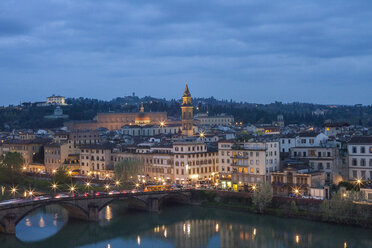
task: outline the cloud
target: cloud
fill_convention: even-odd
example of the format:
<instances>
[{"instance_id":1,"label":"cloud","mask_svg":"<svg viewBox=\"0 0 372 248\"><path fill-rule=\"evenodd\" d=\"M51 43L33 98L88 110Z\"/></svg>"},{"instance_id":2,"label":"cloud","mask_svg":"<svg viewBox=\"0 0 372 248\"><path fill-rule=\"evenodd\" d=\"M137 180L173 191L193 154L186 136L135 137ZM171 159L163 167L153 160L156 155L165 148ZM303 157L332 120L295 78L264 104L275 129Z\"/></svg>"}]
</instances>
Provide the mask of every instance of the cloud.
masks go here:
<instances>
[{"instance_id":1,"label":"cloud","mask_svg":"<svg viewBox=\"0 0 372 248\"><path fill-rule=\"evenodd\" d=\"M184 81L190 81L192 93L198 96L210 96L254 102L291 101L302 101L328 103L360 103L371 104L371 99L363 93L372 90L370 66L371 62L372 16L372 3L357 1L269 1L187 0L141 1L45 0L21 1L2 0L0 6L0 87L5 89L0 91L0 104L17 103L19 99L40 100L47 94L56 93L68 96L84 96L108 99L134 91L141 95L151 95L170 98L179 97L179 92L173 91L179 86L182 92ZM18 89L23 87L29 89L26 93Z\"/></svg>"}]
</instances>

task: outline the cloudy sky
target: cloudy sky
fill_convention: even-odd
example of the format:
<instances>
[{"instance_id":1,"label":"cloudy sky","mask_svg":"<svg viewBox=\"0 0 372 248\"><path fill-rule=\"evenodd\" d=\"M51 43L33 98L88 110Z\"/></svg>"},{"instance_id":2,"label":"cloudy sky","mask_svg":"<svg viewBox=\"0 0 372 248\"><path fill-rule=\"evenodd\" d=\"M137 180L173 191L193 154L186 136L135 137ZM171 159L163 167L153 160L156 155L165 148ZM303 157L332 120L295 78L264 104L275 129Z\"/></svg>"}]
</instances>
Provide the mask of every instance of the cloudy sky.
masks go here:
<instances>
[{"instance_id":1,"label":"cloudy sky","mask_svg":"<svg viewBox=\"0 0 372 248\"><path fill-rule=\"evenodd\" d=\"M134 1L116 0L0 0L0 106L27 101L40 101L52 93L72 97L89 97L105 99L128 95L134 92L140 96L151 95L156 97L177 98L181 96L185 82L189 82L192 96L205 97L213 96L217 98L262 103L277 101L290 102L294 101L333 104L372 104L372 1L310 1L282 0L278 1L208 0L138 0Z\"/></svg>"}]
</instances>

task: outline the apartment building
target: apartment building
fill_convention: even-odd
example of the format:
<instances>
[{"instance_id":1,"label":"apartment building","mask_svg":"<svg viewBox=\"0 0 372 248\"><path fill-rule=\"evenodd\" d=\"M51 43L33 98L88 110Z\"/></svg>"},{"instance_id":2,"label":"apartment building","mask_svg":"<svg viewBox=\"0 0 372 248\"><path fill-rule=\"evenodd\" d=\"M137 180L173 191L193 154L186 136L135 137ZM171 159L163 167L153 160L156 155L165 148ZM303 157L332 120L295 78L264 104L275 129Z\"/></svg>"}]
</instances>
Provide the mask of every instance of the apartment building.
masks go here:
<instances>
[{"instance_id":1,"label":"apartment building","mask_svg":"<svg viewBox=\"0 0 372 248\"><path fill-rule=\"evenodd\" d=\"M309 196L307 195L318 196L311 193L313 189L322 189L325 185L325 173L318 171L312 171L308 169L293 167L287 167L279 172L275 172L271 173L271 183L273 187L273 191L274 195L288 196L289 194L302 195Z\"/></svg>"},{"instance_id":2,"label":"apartment building","mask_svg":"<svg viewBox=\"0 0 372 248\"><path fill-rule=\"evenodd\" d=\"M69 144L66 142L62 143L50 143L45 145L44 148L44 157L45 171L50 174L54 173L57 169L61 167L65 167L72 171L75 170L80 170L80 159L79 154L72 154L70 153Z\"/></svg>"},{"instance_id":3,"label":"apartment building","mask_svg":"<svg viewBox=\"0 0 372 248\"><path fill-rule=\"evenodd\" d=\"M335 184L348 178L347 171L347 165L344 159L344 157L339 148L335 143L325 143L321 146L305 147L295 147L291 148L291 152L290 157L293 159L302 161L307 163L312 170L324 172L326 176L326 182L329 183L335 183Z\"/></svg>"},{"instance_id":4,"label":"apartment building","mask_svg":"<svg viewBox=\"0 0 372 248\"><path fill-rule=\"evenodd\" d=\"M201 180L213 181L215 176L218 172L218 154L217 149L208 148L206 144L202 142L192 141L173 142L174 166L174 178L175 182L180 183L184 183L189 182L194 183Z\"/></svg>"},{"instance_id":5,"label":"apartment building","mask_svg":"<svg viewBox=\"0 0 372 248\"><path fill-rule=\"evenodd\" d=\"M372 136L355 136L357 137L352 137L347 146L348 150L349 162L349 180L355 180L359 179L364 180L372 180Z\"/></svg>"},{"instance_id":6,"label":"apartment building","mask_svg":"<svg viewBox=\"0 0 372 248\"><path fill-rule=\"evenodd\" d=\"M21 154L23 158L25 170L31 172L35 172L35 169L39 169L43 166L42 161L35 161L41 156L37 155L42 151L43 146L51 141L48 139L27 139L23 140L19 139L14 139L10 140L4 140L1 147L1 154L5 155L8 152L17 152ZM41 164L42 166L31 166L35 163ZM41 169L44 170L44 168Z\"/></svg>"},{"instance_id":7,"label":"apartment building","mask_svg":"<svg viewBox=\"0 0 372 248\"><path fill-rule=\"evenodd\" d=\"M113 155L115 146L112 144L89 144L85 145L80 145L80 166L82 175L91 176L101 179L110 178L114 178L114 162Z\"/></svg>"},{"instance_id":8,"label":"apartment building","mask_svg":"<svg viewBox=\"0 0 372 248\"><path fill-rule=\"evenodd\" d=\"M219 154L221 163L220 165L221 169L220 178L222 188L232 188L235 190L242 190L250 185L262 182L270 181L269 177L271 172L279 170L279 142L274 141L272 142L234 142L228 142L224 141L219 143ZM223 166L226 171L221 171Z\"/></svg>"},{"instance_id":9,"label":"apartment building","mask_svg":"<svg viewBox=\"0 0 372 248\"><path fill-rule=\"evenodd\" d=\"M324 143L328 140L328 136L322 133L308 132L304 132L306 133L293 134L285 135L280 138L280 152L283 153L289 153L291 148L296 147L314 147L319 146L323 143Z\"/></svg>"}]
</instances>

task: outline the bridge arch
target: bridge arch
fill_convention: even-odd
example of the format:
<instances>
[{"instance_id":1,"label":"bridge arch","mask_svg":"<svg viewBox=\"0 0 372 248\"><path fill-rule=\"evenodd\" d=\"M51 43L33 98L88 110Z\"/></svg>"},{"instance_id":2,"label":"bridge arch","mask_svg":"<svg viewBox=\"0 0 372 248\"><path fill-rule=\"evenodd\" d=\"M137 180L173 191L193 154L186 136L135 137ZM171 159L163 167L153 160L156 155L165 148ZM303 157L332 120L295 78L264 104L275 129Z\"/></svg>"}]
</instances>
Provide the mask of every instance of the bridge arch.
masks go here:
<instances>
[{"instance_id":1,"label":"bridge arch","mask_svg":"<svg viewBox=\"0 0 372 248\"><path fill-rule=\"evenodd\" d=\"M100 211L104 208L112 203L112 202L119 201L128 203L128 207L131 208L139 209L144 210L148 210L148 203L144 200L138 197L132 196L127 196L129 197L125 197L121 198L122 197L117 198L113 198L107 201L101 205L99 206L98 211Z\"/></svg>"},{"instance_id":2,"label":"bridge arch","mask_svg":"<svg viewBox=\"0 0 372 248\"><path fill-rule=\"evenodd\" d=\"M35 205L30 208L26 208L24 212L20 212L20 214L17 214L15 220L15 225L16 225L24 218L31 213L43 207L51 205L56 205L61 207L67 211L70 218L71 217L76 218L87 219L88 217L88 212L84 209L78 205L69 203L67 202L53 202L49 203L46 203Z\"/></svg>"},{"instance_id":3,"label":"bridge arch","mask_svg":"<svg viewBox=\"0 0 372 248\"><path fill-rule=\"evenodd\" d=\"M186 194L180 193L179 193L173 192L175 193L170 193L165 195L159 199L159 206L162 207L169 201L184 204L189 204L190 202L190 196Z\"/></svg>"}]
</instances>

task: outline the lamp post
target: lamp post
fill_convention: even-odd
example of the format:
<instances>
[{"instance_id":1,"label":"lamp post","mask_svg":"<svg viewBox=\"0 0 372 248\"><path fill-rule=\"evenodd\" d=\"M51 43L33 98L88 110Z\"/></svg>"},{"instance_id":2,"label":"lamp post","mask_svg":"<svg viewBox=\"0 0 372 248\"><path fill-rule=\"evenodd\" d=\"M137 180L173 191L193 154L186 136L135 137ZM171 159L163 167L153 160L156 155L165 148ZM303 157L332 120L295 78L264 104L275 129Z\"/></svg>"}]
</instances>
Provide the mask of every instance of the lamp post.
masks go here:
<instances>
[{"instance_id":1,"label":"lamp post","mask_svg":"<svg viewBox=\"0 0 372 248\"><path fill-rule=\"evenodd\" d=\"M13 197L14 199L15 197L15 195L17 191L17 188L13 186L11 189L11 193Z\"/></svg>"},{"instance_id":2,"label":"lamp post","mask_svg":"<svg viewBox=\"0 0 372 248\"><path fill-rule=\"evenodd\" d=\"M108 184L105 185L105 190L108 191L110 190L110 185Z\"/></svg>"},{"instance_id":3,"label":"lamp post","mask_svg":"<svg viewBox=\"0 0 372 248\"><path fill-rule=\"evenodd\" d=\"M72 193L70 194L74 194L74 193L76 190L75 186L72 184L69 189L69 191Z\"/></svg>"},{"instance_id":4,"label":"lamp post","mask_svg":"<svg viewBox=\"0 0 372 248\"><path fill-rule=\"evenodd\" d=\"M55 183L54 182L51 186L52 189L54 193L55 196L56 192L58 185Z\"/></svg>"},{"instance_id":5,"label":"lamp post","mask_svg":"<svg viewBox=\"0 0 372 248\"><path fill-rule=\"evenodd\" d=\"M115 185L118 189L120 185L120 181L118 180L115 181Z\"/></svg>"}]
</instances>

